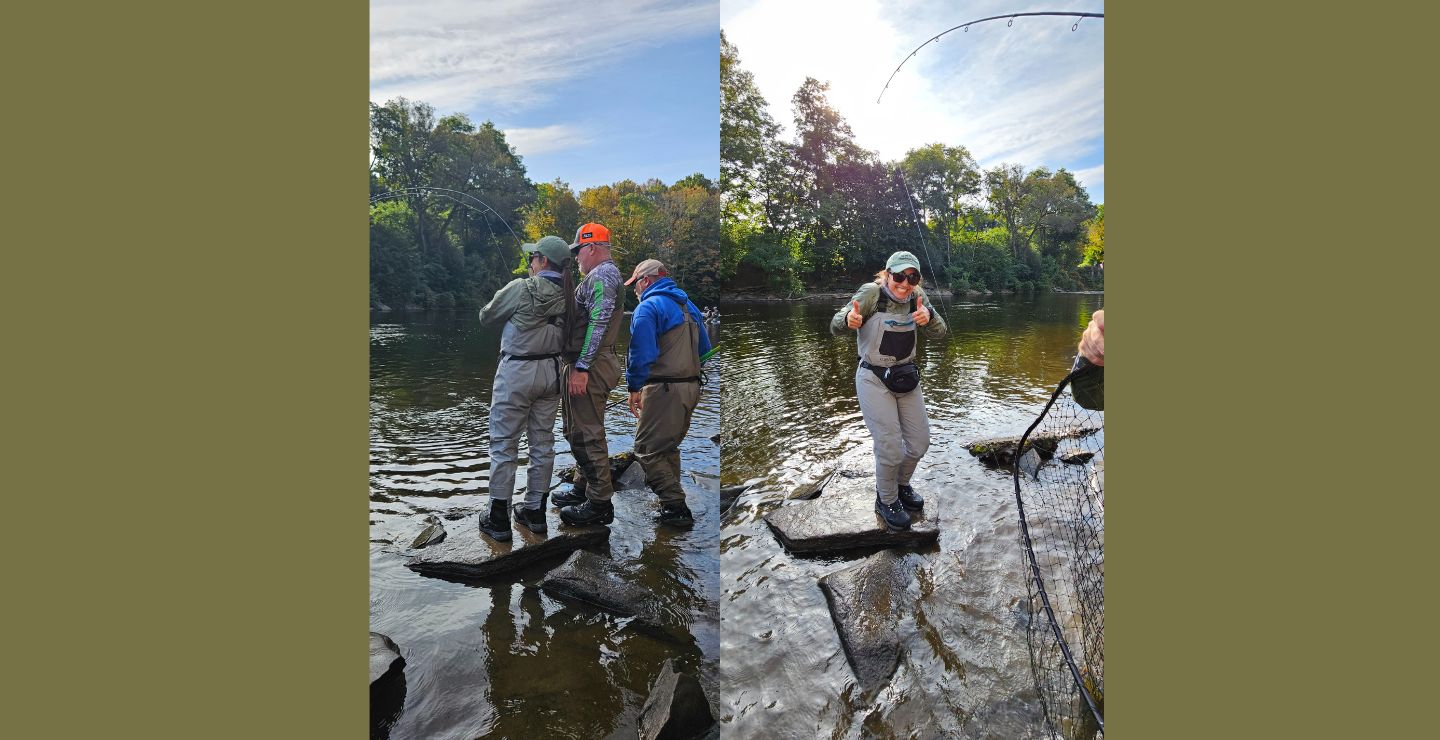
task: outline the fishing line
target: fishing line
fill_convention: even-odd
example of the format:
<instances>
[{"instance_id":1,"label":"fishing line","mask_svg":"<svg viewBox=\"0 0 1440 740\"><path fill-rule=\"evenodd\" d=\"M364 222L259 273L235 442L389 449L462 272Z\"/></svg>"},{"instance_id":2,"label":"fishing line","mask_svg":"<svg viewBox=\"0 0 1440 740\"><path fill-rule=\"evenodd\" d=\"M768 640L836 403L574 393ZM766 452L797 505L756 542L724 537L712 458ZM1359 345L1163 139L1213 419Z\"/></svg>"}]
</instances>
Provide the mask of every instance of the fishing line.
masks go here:
<instances>
[{"instance_id":1,"label":"fishing line","mask_svg":"<svg viewBox=\"0 0 1440 740\"><path fill-rule=\"evenodd\" d=\"M897 167L896 171L906 196L907 203L912 214L922 246L932 267L932 278L938 288L939 286L938 277L935 273L933 257L929 251L917 212L914 206L914 200L908 188L901 168ZM941 315L948 325L949 319L943 296L938 296L941 303Z\"/></svg>"},{"instance_id":2,"label":"fishing line","mask_svg":"<svg viewBox=\"0 0 1440 740\"><path fill-rule=\"evenodd\" d=\"M1085 18L1090 17L1104 19L1104 13L1066 12L1024 12L993 16L972 21L953 27L934 36L919 45L904 58L891 74L876 101L878 103L891 82L904 64L916 55L918 51L928 44L938 42L941 37L957 29L963 29L967 33L970 26L990 21L1007 19L1007 27L1013 26L1013 20L1018 17L1037 16L1057 16ZM1071 28L1072 32L1078 29L1078 21Z\"/></svg>"},{"instance_id":3,"label":"fishing line","mask_svg":"<svg viewBox=\"0 0 1440 740\"><path fill-rule=\"evenodd\" d=\"M465 192L448 188L429 186L415 186L392 190L373 196L368 200L372 206L381 201L386 200L400 199L408 196L425 195L432 195L446 198L461 205L474 209L477 203L482 210L494 215L505 227L520 246L523 242L498 211L477 197ZM490 227L493 235L493 227Z\"/></svg>"}]
</instances>

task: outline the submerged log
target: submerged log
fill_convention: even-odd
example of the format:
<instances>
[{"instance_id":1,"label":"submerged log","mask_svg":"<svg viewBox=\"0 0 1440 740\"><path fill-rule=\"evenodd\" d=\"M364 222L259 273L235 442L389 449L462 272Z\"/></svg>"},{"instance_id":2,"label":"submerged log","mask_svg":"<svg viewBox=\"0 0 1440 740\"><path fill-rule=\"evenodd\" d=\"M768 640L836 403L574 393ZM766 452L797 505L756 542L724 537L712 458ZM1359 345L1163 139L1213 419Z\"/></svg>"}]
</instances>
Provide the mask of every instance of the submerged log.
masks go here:
<instances>
[{"instance_id":1,"label":"submerged log","mask_svg":"<svg viewBox=\"0 0 1440 740\"><path fill-rule=\"evenodd\" d=\"M977 440L964 445L968 452L979 459L984 464L995 467L1008 467L1014 463L1020 436ZM1066 439L1081 438L1100 431L1100 427L1084 427L1077 426L1035 433L1027 442L1027 447L1034 447L1045 461L1053 457L1060 441Z\"/></svg>"}]
</instances>

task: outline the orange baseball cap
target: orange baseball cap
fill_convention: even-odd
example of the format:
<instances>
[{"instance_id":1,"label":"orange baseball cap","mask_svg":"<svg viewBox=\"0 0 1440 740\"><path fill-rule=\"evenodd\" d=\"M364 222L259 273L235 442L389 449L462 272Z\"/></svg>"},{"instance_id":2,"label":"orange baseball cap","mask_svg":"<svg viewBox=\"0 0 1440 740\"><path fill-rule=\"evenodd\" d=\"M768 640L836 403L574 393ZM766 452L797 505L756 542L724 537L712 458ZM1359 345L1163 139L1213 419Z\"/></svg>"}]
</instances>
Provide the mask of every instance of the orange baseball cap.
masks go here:
<instances>
[{"instance_id":1,"label":"orange baseball cap","mask_svg":"<svg viewBox=\"0 0 1440 740\"><path fill-rule=\"evenodd\" d=\"M591 243L608 243L610 239L609 229L598 223L586 223L577 230L574 242L569 245L572 249Z\"/></svg>"}]
</instances>

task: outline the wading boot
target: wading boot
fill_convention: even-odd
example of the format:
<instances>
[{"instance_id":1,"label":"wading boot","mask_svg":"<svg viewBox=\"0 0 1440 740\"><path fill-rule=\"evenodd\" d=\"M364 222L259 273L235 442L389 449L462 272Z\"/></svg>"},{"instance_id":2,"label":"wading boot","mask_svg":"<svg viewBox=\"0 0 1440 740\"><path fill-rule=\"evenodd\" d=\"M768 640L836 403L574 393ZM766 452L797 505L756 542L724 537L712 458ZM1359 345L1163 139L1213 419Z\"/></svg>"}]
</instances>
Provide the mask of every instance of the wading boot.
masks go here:
<instances>
[{"instance_id":1,"label":"wading boot","mask_svg":"<svg viewBox=\"0 0 1440 740\"><path fill-rule=\"evenodd\" d=\"M587 500L583 504L566 506L560 509L560 517L565 524L573 526L581 526L593 524L607 525L613 522L614 516L614 509L612 503Z\"/></svg>"},{"instance_id":2,"label":"wading boot","mask_svg":"<svg viewBox=\"0 0 1440 740\"><path fill-rule=\"evenodd\" d=\"M526 508L523 504L516 507L514 518L517 523L535 533L547 533L546 512L546 497L542 496L542 500L538 508L532 509Z\"/></svg>"},{"instance_id":3,"label":"wading boot","mask_svg":"<svg viewBox=\"0 0 1440 740\"><path fill-rule=\"evenodd\" d=\"M694 522L693 516L687 505L683 502L667 503L663 505L661 511L655 516L655 520L658 525L666 525L685 528L692 526Z\"/></svg>"},{"instance_id":4,"label":"wading boot","mask_svg":"<svg viewBox=\"0 0 1440 740\"><path fill-rule=\"evenodd\" d=\"M559 507L572 506L577 506L584 503L587 499L585 492L585 487L573 485L568 489L555 494L552 499L555 506Z\"/></svg>"},{"instance_id":5,"label":"wading boot","mask_svg":"<svg viewBox=\"0 0 1440 740\"><path fill-rule=\"evenodd\" d=\"M508 502L503 500L492 500L489 512L479 515L479 528L481 532L500 542L509 542L512 538L511 527L508 506Z\"/></svg>"},{"instance_id":6,"label":"wading boot","mask_svg":"<svg viewBox=\"0 0 1440 740\"><path fill-rule=\"evenodd\" d=\"M908 485L898 485L898 499L904 509L911 511L918 511L924 508L924 500L922 496L914 491L912 487Z\"/></svg>"},{"instance_id":7,"label":"wading boot","mask_svg":"<svg viewBox=\"0 0 1440 740\"><path fill-rule=\"evenodd\" d=\"M911 521L898 498L893 504L886 505L877 497L875 508L890 531L903 531L909 529Z\"/></svg>"}]
</instances>

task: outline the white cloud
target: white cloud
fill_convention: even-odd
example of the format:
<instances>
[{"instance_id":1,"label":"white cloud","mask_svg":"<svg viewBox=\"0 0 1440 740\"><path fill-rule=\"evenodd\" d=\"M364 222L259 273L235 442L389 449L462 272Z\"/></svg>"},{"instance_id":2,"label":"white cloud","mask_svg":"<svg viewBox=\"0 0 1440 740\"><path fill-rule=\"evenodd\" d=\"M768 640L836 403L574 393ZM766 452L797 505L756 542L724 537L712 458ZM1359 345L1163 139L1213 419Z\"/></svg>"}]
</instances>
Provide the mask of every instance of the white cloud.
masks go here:
<instances>
[{"instance_id":1,"label":"white cloud","mask_svg":"<svg viewBox=\"0 0 1440 740\"><path fill-rule=\"evenodd\" d=\"M557 124L534 128L508 128L503 131L507 141L522 157L526 156L558 151L585 146L593 140L584 132L575 126L565 124Z\"/></svg>"},{"instance_id":2,"label":"white cloud","mask_svg":"<svg viewBox=\"0 0 1440 740\"><path fill-rule=\"evenodd\" d=\"M570 0L427 0L423 3L403 0L371 0L370 50L371 100L379 103L400 95L429 103L438 110L467 109L483 101L489 110L519 111L547 101L555 84L585 73L597 58L613 58L689 35L714 32L718 16L714 0L609 0L578 4Z\"/></svg>"},{"instance_id":3,"label":"white cloud","mask_svg":"<svg viewBox=\"0 0 1440 740\"><path fill-rule=\"evenodd\" d=\"M902 157L907 150L932 142L966 146L983 167L1009 162L1026 166L1075 169L1079 161L1092 161L1104 139L1103 19L1087 19L1072 33L1073 19L1054 17L1016 19L1013 27L994 21L950 34L918 51L898 72L878 105L875 101L895 67L923 41L957 24L997 14L1052 9L1017 7L1014 0L956 4L882 2L878 0L797 0L785 3L722 4L722 24L728 40L738 47L742 66L752 72L777 121L790 128L791 97L807 75L831 83L828 100L849 122L859 143L890 161ZM1074 10L1103 13L1103 3L1076 1Z\"/></svg>"}]
</instances>

